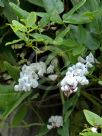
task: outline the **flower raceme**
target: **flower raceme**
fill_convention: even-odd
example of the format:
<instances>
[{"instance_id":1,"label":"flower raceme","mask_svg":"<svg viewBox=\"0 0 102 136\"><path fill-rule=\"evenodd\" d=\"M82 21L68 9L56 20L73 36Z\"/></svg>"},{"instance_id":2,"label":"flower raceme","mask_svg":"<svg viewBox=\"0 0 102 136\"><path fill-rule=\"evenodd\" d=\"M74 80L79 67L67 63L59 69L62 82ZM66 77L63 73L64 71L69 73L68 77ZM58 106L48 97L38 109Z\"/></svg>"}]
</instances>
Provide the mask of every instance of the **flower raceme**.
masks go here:
<instances>
[{"instance_id":1,"label":"flower raceme","mask_svg":"<svg viewBox=\"0 0 102 136\"><path fill-rule=\"evenodd\" d=\"M62 116L61 116L55 115L57 116L51 116L48 120L47 128L49 129L62 127L63 125L63 120Z\"/></svg>"},{"instance_id":2,"label":"flower raceme","mask_svg":"<svg viewBox=\"0 0 102 136\"><path fill-rule=\"evenodd\" d=\"M88 69L94 66L91 64L95 63L95 61L94 57L92 53L91 53L85 58L87 59L84 59L81 57L78 58L78 63L77 63L74 65L68 68L68 69L65 76L61 82L61 89L64 93L67 97L68 96L73 93L77 91L78 89L78 85L85 85L89 84L89 82L87 78L86 79L86 75L89 73Z\"/></svg>"},{"instance_id":3,"label":"flower raceme","mask_svg":"<svg viewBox=\"0 0 102 136\"><path fill-rule=\"evenodd\" d=\"M53 81L55 81L57 78L57 76L54 72L54 67L55 69L54 63L52 63L53 61L51 62L52 64L49 65L47 69L47 67L45 63L43 62L33 63L29 65L25 65L23 66L21 71L20 74L20 78L18 80L18 85L15 85L14 88L15 91L29 91L33 88L37 88L39 84L38 81L39 79L43 77L45 73L47 74L49 79Z\"/></svg>"},{"instance_id":4,"label":"flower raceme","mask_svg":"<svg viewBox=\"0 0 102 136\"><path fill-rule=\"evenodd\" d=\"M28 65L24 65L21 70L20 75L20 77L18 81L18 84L14 86L15 91L29 91L33 88L37 88L39 84L38 81L38 80L44 76L44 74L47 74L49 79L53 81L55 81L56 80L58 76L54 71L55 68L58 63L56 59L50 62L52 63L47 67L45 63L46 62L31 63L33 64ZM73 93L77 91L78 89L78 85L87 85L89 82L87 78L86 79L86 74L88 74L88 69L92 67L94 65L92 65L95 61L94 57L91 52L86 58L87 59L84 59L81 57L78 58L78 63L68 68L67 73L66 71L66 76L64 78L61 82L61 90L68 96Z\"/></svg>"}]
</instances>

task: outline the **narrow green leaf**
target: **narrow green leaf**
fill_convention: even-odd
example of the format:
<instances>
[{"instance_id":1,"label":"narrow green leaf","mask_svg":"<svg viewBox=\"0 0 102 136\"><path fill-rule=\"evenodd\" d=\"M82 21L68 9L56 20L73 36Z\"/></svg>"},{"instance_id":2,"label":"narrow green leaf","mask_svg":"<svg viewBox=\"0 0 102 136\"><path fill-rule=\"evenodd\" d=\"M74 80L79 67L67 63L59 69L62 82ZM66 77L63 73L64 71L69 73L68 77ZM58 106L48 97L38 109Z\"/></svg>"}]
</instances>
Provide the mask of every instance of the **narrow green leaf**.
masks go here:
<instances>
[{"instance_id":1,"label":"narrow green leaf","mask_svg":"<svg viewBox=\"0 0 102 136\"><path fill-rule=\"evenodd\" d=\"M15 127L21 123L21 122L24 118L27 113L27 106L23 105L24 106L19 106L16 112L16 113L13 118L12 122L11 126L12 124L12 127Z\"/></svg>"},{"instance_id":2,"label":"narrow green leaf","mask_svg":"<svg viewBox=\"0 0 102 136\"><path fill-rule=\"evenodd\" d=\"M22 9L18 6L15 4L11 2L9 4L11 8L12 8L14 12L18 17L22 19L26 19L29 13L26 11Z\"/></svg>"},{"instance_id":3,"label":"narrow green leaf","mask_svg":"<svg viewBox=\"0 0 102 136\"><path fill-rule=\"evenodd\" d=\"M69 120L67 120L67 122L63 124L63 127L59 128L58 127L57 133L61 136L69 136Z\"/></svg>"},{"instance_id":4,"label":"narrow green leaf","mask_svg":"<svg viewBox=\"0 0 102 136\"><path fill-rule=\"evenodd\" d=\"M13 99L15 99L15 101L8 106L6 110L3 114L2 116L3 120L6 120L9 115L21 104L23 100L27 98L31 93L32 92L28 92L21 94L22 93L18 93L19 99L14 98L17 96L14 97L13 95ZM16 93L16 95L17 95L17 94Z\"/></svg>"},{"instance_id":5,"label":"narrow green leaf","mask_svg":"<svg viewBox=\"0 0 102 136\"><path fill-rule=\"evenodd\" d=\"M17 39L19 40L13 40L12 42L8 42L4 45L7 45L5 46L15 44L21 41L21 39Z\"/></svg>"},{"instance_id":6,"label":"narrow green leaf","mask_svg":"<svg viewBox=\"0 0 102 136\"><path fill-rule=\"evenodd\" d=\"M34 136L44 136L51 130L47 129L47 125L45 126L40 129L38 134Z\"/></svg>"},{"instance_id":7,"label":"narrow green leaf","mask_svg":"<svg viewBox=\"0 0 102 136\"><path fill-rule=\"evenodd\" d=\"M66 122L74 109L75 106L77 102L80 95L80 91L76 91L78 92L71 98L66 101L63 107L64 118L64 122Z\"/></svg>"},{"instance_id":8,"label":"narrow green leaf","mask_svg":"<svg viewBox=\"0 0 102 136\"><path fill-rule=\"evenodd\" d=\"M77 3L79 4L77 4L67 13L63 15L63 18L64 20L68 18L76 12L79 8L83 6L86 1L87 0L81 0L81 1Z\"/></svg>"}]
</instances>

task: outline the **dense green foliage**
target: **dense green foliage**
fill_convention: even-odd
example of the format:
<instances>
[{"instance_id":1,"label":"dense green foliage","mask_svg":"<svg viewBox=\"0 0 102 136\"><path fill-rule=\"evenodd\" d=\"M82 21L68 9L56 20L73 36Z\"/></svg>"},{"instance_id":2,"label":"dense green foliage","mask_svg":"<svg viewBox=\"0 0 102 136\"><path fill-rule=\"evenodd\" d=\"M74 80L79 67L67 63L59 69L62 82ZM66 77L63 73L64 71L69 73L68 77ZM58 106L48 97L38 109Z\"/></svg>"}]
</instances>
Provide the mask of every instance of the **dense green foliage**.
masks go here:
<instances>
[{"instance_id":1,"label":"dense green foliage","mask_svg":"<svg viewBox=\"0 0 102 136\"><path fill-rule=\"evenodd\" d=\"M101 136L102 118L98 116L102 114L102 86L102 29L102 1L100 0L9 0L0 0L0 16L1 20L0 25L0 88L0 114L1 126L4 127L4 122L8 117L9 115L13 113L14 117L11 123L11 127L16 127L20 125L22 127L26 127L37 126L38 132L35 136L46 136L47 134L55 136L57 135L64 136ZM38 61L43 60L48 64L50 63L53 58L57 58L59 63L58 67L56 69L58 76L57 80L53 82L48 81L47 82L45 78L40 80L41 87L33 89L29 92L18 92L14 91L14 86L19 78L20 70L23 64L27 64ZM97 62L90 72L87 76L90 80L90 84L88 86L80 87L78 91L67 98L60 89L60 82L64 76L67 68L71 65L77 63L77 59L79 56L86 57L91 51L97 60ZM63 122L63 127L51 131L47 129L47 122L49 117L54 114L62 115L64 123ZM31 124L25 121L26 116L29 110L33 111L37 119L32 120ZM94 133L90 131L89 127L92 126L98 128L100 133ZM87 124L86 119L91 126L84 126ZM36 55L34 56L31 60L32 53ZM91 113L94 112L98 114L98 115ZM83 112L83 109L88 109ZM92 112L86 111L91 110Z\"/></svg>"}]
</instances>

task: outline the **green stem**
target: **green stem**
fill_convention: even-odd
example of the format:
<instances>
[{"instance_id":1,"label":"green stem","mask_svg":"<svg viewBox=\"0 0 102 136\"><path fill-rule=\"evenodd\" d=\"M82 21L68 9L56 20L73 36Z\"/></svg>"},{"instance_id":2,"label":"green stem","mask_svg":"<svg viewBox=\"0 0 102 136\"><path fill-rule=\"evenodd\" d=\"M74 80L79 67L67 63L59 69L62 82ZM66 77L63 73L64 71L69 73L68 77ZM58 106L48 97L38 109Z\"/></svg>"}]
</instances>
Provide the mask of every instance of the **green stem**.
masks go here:
<instances>
[{"instance_id":1,"label":"green stem","mask_svg":"<svg viewBox=\"0 0 102 136\"><path fill-rule=\"evenodd\" d=\"M65 101L63 92L60 90L60 96L62 104L63 106L65 102Z\"/></svg>"}]
</instances>

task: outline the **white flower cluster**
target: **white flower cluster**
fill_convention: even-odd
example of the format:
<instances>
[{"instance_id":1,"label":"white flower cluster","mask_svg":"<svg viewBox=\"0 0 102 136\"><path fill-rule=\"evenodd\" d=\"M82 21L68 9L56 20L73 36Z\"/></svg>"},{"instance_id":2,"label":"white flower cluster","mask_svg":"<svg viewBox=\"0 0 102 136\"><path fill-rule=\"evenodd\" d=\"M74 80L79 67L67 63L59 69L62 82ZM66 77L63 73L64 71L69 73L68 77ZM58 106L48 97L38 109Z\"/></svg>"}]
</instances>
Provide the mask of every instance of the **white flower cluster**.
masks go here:
<instances>
[{"instance_id":1,"label":"white flower cluster","mask_svg":"<svg viewBox=\"0 0 102 136\"><path fill-rule=\"evenodd\" d=\"M17 91L26 91L24 92L32 90L30 89L32 88L37 88L39 84L38 82L39 78L42 78L46 72L48 74L48 78L53 81L56 80L57 76L56 74L51 74L55 72L54 71L55 66L53 64L49 64L51 65L47 68L46 64L44 62L40 62L38 63L33 63L29 65L25 65L23 66L21 71L20 73L20 77L18 81L18 85L15 85L14 90Z\"/></svg>"},{"instance_id":2,"label":"white flower cluster","mask_svg":"<svg viewBox=\"0 0 102 136\"><path fill-rule=\"evenodd\" d=\"M38 63L33 63L28 66L29 65L25 65L22 67L22 71L20 73L20 77L18 81L18 85L15 85L14 89L16 90L14 91L30 91L32 87L33 88L36 88L38 85L38 80L41 76L42 78L45 72L46 74L46 66L44 62L40 62Z\"/></svg>"},{"instance_id":3,"label":"white flower cluster","mask_svg":"<svg viewBox=\"0 0 102 136\"><path fill-rule=\"evenodd\" d=\"M58 63L58 59L56 58L54 58L51 62L51 63L47 69L47 74L49 74L48 77L50 80L55 81L57 79L58 75L56 74L54 74L54 70L56 66L57 68Z\"/></svg>"},{"instance_id":4,"label":"white flower cluster","mask_svg":"<svg viewBox=\"0 0 102 136\"><path fill-rule=\"evenodd\" d=\"M57 116L52 116L49 118L47 128L50 129L58 127L56 128L58 128L62 126L63 126L63 120L62 116L55 115Z\"/></svg>"},{"instance_id":5,"label":"white flower cluster","mask_svg":"<svg viewBox=\"0 0 102 136\"><path fill-rule=\"evenodd\" d=\"M88 74L88 68L90 68L94 65L92 65L95 61L94 57L92 53L90 53L86 58L86 59L81 58L83 57L79 57L78 60L79 62L72 66L68 68L66 75L62 81L61 82L61 89L65 94L66 95L68 96L73 93L77 91L78 89L78 85L85 85L89 84L89 82L87 78L86 79L86 74Z\"/></svg>"}]
</instances>

